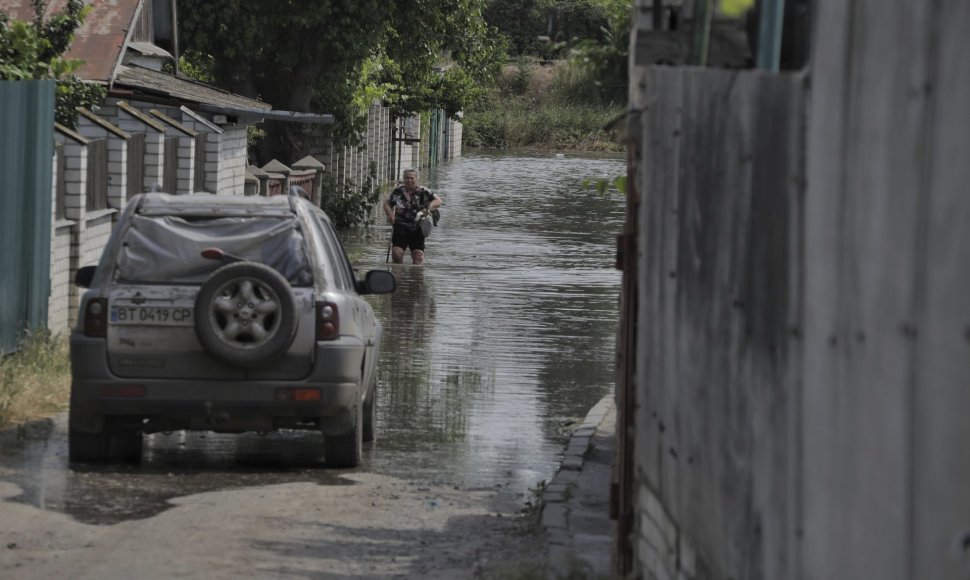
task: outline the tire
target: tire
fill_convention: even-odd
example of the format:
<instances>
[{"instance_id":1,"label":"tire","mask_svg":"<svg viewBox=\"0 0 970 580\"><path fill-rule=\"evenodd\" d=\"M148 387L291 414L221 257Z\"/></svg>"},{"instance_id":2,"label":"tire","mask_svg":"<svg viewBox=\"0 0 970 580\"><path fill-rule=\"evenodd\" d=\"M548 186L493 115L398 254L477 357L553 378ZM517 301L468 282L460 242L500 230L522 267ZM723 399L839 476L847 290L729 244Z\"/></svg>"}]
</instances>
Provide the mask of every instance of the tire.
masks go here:
<instances>
[{"instance_id":1,"label":"tire","mask_svg":"<svg viewBox=\"0 0 970 580\"><path fill-rule=\"evenodd\" d=\"M362 438L363 442L372 442L376 441L376 414L378 386L376 382L371 387L371 394L363 404L363 415Z\"/></svg>"},{"instance_id":2,"label":"tire","mask_svg":"<svg viewBox=\"0 0 970 580\"><path fill-rule=\"evenodd\" d=\"M197 295L194 309L196 334L202 347L213 357L230 365L246 367L260 366L284 354L294 339L298 324L295 300L287 280L274 269L263 264L251 262L239 262L224 266L215 271L201 287Z\"/></svg>"},{"instance_id":3,"label":"tire","mask_svg":"<svg viewBox=\"0 0 970 580\"><path fill-rule=\"evenodd\" d=\"M328 467L341 468L353 468L358 466L362 459L363 427L363 419L360 404L355 411L355 419L353 429L347 434L335 436L324 436L324 446L325 462Z\"/></svg>"},{"instance_id":4,"label":"tire","mask_svg":"<svg viewBox=\"0 0 970 580\"><path fill-rule=\"evenodd\" d=\"M69 428L68 439L69 462L94 463L107 461L110 456L110 439L105 429L98 433L88 433L79 431L73 428Z\"/></svg>"}]
</instances>

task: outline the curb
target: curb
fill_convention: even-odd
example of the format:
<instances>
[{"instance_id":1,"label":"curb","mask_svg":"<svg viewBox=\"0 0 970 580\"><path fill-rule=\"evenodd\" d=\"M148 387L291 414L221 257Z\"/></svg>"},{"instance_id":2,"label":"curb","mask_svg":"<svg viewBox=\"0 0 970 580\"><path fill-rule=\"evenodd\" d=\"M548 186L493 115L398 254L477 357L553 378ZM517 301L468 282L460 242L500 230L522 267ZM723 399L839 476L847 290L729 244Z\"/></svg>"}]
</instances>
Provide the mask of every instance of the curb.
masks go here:
<instances>
[{"instance_id":1,"label":"curb","mask_svg":"<svg viewBox=\"0 0 970 580\"><path fill-rule=\"evenodd\" d=\"M574 531L570 529L570 498L574 495L573 490L578 484L585 463L586 455L592 447L592 440L604 419L615 407L613 396L609 395L600 400L588 413L582 424L570 437L561 466L541 495L542 508L540 521L547 534L551 548L566 548L572 545L574 537Z\"/></svg>"}]
</instances>

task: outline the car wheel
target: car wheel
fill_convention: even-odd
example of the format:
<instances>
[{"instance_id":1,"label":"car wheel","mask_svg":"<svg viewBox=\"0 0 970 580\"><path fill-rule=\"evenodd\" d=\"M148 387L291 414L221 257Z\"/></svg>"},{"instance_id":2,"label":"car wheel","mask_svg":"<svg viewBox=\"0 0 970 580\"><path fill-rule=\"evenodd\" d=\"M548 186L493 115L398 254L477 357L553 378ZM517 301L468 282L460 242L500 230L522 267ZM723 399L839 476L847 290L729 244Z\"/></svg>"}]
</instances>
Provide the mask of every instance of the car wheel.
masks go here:
<instances>
[{"instance_id":1,"label":"car wheel","mask_svg":"<svg viewBox=\"0 0 970 580\"><path fill-rule=\"evenodd\" d=\"M294 339L298 323L295 301L286 279L271 267L259 263L241 262L225 266L215 271L201 287L195 301L195 332L203 348L216 359L237 366L259 366L285 353Z\"/></svg>"},{"instance_id":2,"label":"car wheel","mask_svg":"<svg viewBox=\"0 0 970 580\"><path fill-rule=\"evenodd\" d=\"M362 459L363 425L361 406L358 405L355 414L354 426L349 433L335 436L331 435L324 438L324 458L327 466L339 468L350 468L357 467Z\"/></svg>"},{"instance_id":3,"label":"car wheel","mask_svg":"<svg viewBox=\"0 0 970 580\"><path fill-rule=\"evenodd\" d=\"M376 440L376 414L378 386L375 380L371 388L370 395L363 405L363 430L362 438L364 442L372 442Z\"/></svg>"}]
</instances>

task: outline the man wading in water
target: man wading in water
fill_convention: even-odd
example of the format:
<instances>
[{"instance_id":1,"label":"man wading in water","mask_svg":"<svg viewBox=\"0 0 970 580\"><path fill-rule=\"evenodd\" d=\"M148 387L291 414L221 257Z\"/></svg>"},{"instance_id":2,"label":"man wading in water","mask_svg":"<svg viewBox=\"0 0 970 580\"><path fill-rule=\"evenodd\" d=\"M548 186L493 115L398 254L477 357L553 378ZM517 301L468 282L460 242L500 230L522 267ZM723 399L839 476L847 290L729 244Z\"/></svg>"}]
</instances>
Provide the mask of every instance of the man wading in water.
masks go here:
<instances>
[{"instance_id":1,"label":"man wading in water","mask_svg":"<svg viewBox=\"0 0 970 580\"><path fill-rule=\"evenodd\" d=\"M392 225L392 258L394 263L403 263L405 250L410 248L413 265L421 265L424 261L425 237L417 220L418 214L423 210L432 211L441 205L441 198L427 188L417 185L417 170L407 168L403 173L403 184L392 191L383 204L383 208L388 220Z\"/></svg>"}]
</instances>

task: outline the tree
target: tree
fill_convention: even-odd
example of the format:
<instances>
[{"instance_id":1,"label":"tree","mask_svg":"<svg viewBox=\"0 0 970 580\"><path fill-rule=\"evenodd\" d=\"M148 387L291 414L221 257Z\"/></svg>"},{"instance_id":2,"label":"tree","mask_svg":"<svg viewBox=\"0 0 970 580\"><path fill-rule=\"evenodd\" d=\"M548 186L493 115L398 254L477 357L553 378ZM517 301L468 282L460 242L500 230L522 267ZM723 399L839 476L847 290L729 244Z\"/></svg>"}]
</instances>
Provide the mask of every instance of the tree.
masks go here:
<instances>
[{"instance_id":1,"label":"tree","mask_svg":"<svg viewBox=\"0 0 970 580\"><path fill-rule=\"evenodd\" d=\"M0 12L0 80L22 80L53 79L57 81L55 101L55 120L69 127L75 127L78 106L89 107L102 102L106 94L105 89L99 85L84 82L73 74L83 62L77 59L65 59L62 55L68 48L75 32L89 11L82 0L68 0L63 12L55 14L47 21L43 21L43 1L34 0L35 21L31 23L8 18L6 14Z\"/></svg>"},{"instance_id":2,"label":"tree","mask_svg":"<svg viewBox=\"0 0 970 580\"><path fill-rule=\"evenodd\" d=\"M603 102L612 103L625 103L627 99L628 83L629 37L631 29L634 10L634 0L591 0L600 6L607 16L607 24L603 30L604 37L600 39L581 39L572 48L574 62L582 66L588 66L594 71L598 91Z\"/></svg>"},{"instance_id":3,"label":"tree","mask_svg":"<svg viewBox=\"0 0 970 580\"><path fill-rule=\"evenodd\" d=\"M400 113L439 104L453 113L461 109L464 100L472 98L485 75L492 69L499 46L481 19L481 0L404 0L393 2L377 0L213 0L180 4L180 38L185 48L212 61L215 83L234 92L269 102L277 109L335 114L337 121L330 134L338 144L353 142L361 122L361 96L378 92ZM277 158L284 161L301 157L311 136L306 126L287 123L266 123L268 137L257 144L257 157L262 160ZM438 76L434 72L443 54L450 53L454 66Z\"/></svg>"}]
</instances>

